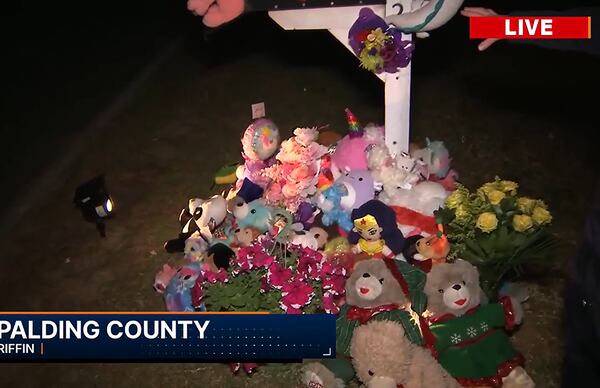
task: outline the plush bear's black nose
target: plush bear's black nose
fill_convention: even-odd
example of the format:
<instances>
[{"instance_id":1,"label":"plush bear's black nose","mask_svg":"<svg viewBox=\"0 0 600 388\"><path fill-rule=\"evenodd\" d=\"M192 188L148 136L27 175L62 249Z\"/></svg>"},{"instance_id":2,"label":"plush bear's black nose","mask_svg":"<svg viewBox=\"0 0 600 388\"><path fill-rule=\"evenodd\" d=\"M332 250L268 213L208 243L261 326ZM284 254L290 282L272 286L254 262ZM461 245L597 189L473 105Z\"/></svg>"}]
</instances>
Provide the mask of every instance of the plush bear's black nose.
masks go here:
<instances>
[{"instance_id":1,"label":"plush bear's black nose","mask_svg":"<svg viewBox=\"0 0 600 388\"><path fill-rule=\"evenodd\" d=\"M369 278L371 275L368 273L363 273L362 277L367 278Z\"/></svg>"},{"instance_id":2,"label":"plush bear's black nose","mask_svg":"<svg viewBox=\"0 0 600 388\"><path fill-rule=\"evenodd\" d=\"M457 291L461 289L461 285L457 284L456 284L452 286L453 289Z\"/></svg>"}]
</instances>

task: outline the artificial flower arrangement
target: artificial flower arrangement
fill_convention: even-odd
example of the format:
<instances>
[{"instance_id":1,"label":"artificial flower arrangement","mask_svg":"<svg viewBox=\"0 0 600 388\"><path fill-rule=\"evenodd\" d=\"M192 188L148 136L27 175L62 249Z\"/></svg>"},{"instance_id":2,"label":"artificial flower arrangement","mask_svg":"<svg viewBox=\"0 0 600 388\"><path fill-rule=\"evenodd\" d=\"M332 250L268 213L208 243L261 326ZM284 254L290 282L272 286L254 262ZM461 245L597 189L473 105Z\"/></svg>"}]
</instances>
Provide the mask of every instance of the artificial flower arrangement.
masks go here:
<instances>
[{"instance_id":1,"label":"artificial flower arrangement","mask_svg":"<svg viewBox=\"0 0 600 388\"><path fill-rule=\"evenodd\" d=\"M552 217L546 205L543 201L517 195L518 184L512 181L502 180L496 176L494 181L486 183L474 192L469 191L465 186L458 184L456 188L446 200L444 209L436 211L437 222L443 224L451 244L449 259L463 258L479 268L483 290L492 298L496 297L499 288L503 281L515 278L522 274L524 267L533 264L548 264L553 244L553 240L546 227L552 222Z\"/></svg>"},{"instance_id":2,"label":"artificial flower arrangement","mask_svg":"<svg viewBox=\"0 0 600 388\"><path fill-rule=\"evenodd\" d=\"M293 137L281 143L281 148L276 156L277 163L265 169L262 174L270 179L270 183L266 189L264 197L268 204L275 207L281 206L293 213L297 210L301 203L305 202L307 198L316 193L320 169L321 159L328 152L328 148L317 143L318 133L318 128L295 128Z\"/></svg>"},{"instance_id":3,"label":"artificial flower arrangement","mask_svg":"<svg viewBox=\"0 0 600 388\"><path fill-rule=\"evenodd\" d=\"M221 270L218 274L206 273L201 281L196 283L199 292L198 299L202 301L210 311L267 311L273 313L282 313L295 314L323 312L337 314L343 296L346 276L346 269L335 261L329 260L319 251L295 245L279 246L277 239L269 235L263 235L249 246L240 248L228 271Z\"/></svg>"},{"instance_id":4,"label":"artificial flower arrangement","mask_svg":"<svg viewBox=\"0 0 600 388\"><path fill-rule=\"evenodd\" d=\"M349 45L358 57L361 63L361 67L373 72L378 73L384 72L391 73L395 73L401 68L407 67L411 60L414 45L411 40L402 40L402 35L401 31L392 26L390 26L380 17L375 14L371 8L362 8L359 13L359 17L351 27L349 31Z\"/></svg>"}]
</instances>

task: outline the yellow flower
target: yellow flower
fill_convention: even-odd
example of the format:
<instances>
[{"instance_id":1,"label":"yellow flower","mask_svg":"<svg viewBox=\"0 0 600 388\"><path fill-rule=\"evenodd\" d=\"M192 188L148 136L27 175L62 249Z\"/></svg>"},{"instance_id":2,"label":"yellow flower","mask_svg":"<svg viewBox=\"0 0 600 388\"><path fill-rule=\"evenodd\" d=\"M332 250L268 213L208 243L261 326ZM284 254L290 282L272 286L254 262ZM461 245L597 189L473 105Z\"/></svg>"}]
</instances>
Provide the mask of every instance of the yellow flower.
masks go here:
<instances>
[{"instance_id":1,"label":"yellow flower","mask_svg":"<svg viewBox=\"0 0 600 388\"><path fill-rule=\"evenodd\" d=\"M527 215L515 215L513 218L513 227L516 231L520 232L524 232L531 228L533 225L533 221L531 217Z\"/></svg>"},{"instance_id":2,"label":"yellow flower","mask_svg":"<svg viewBox=\"0 0 600 388\"><path fill-rule=\"evenodd\" d=\"M456 209L462 204L466 201L467 197L465 193L465 190L458 189L454 191L453 191L447 198L445 203L448 208L452 209Z\"/></svg>"},{"instance_id":3,"label":"yellow flower","mask_svg":"<svg viewBox=\"0 0 600 388\"><path fill-rule=\"evenodd\" d=\"M378 29L372 30L367 36L367 40L363 43L365 44L365 48L369 49L383 47L385 42L387 38L386 34L383 32L381 28L376 28Z\"/></svg>"},{"instance_id":4,"label":"yellow flower","mask_svg":"<svg viewBox=\"0 0 600 388\"><path fill-rule=\"evenodd\" d=\"M536 206L537 202L536 200L526 197L521 197L517 199L517 209L523 213L525 213L530 214L534 207Z\"/></svg>"},{"instance_id":5,"label":"yellow flower","mask_svg":"<svg viewBox=\"0 0 600 388\"><path fill-rule=\"evenodd\" d=\"M485 212L480 214L478 218L475 226L484 232L489 233L496 229L498 222L497 218L495 214L490 212Z\"/></svg>"},{"instance_id":6,"label":"yellow flower","mask_svg":"<svg viewBox=\"0 0 600 388\"><path fill-rule=\"evenodd\" d=\"M382 57L378 55L370 55L370 49L366 48L361 51L359 57L361 61L361 66L366 69L370 71L375 71L383 66L384 62Z\"/></svg>"},{"instance_id":7,"label":"yellow flower","mask_svg":"<svg viewBox=\"0 0 600 388\"><path fill-rule=\"evenodd\" d=\"M462 222L466 221L469 217L470 213L467 208L463 205L459 205L455 210L455 214L457 222Z\"/></svg>"},{"instance_id":8,"label":"yellow flower","mask_svg":"<svg viewBox=\"0 0 600 388\"><path fill-rule=\"evenodd\" d=\"M543 207L539 206L537 206L533 209L532 216L533 220L536 224L541 225L549 224L552 220L552 217L549 211Z\"/></svg>"},{"instance_id":9,"label":"yellow flower","mask_svg":"<svg viewBox=\"0 0 600 388\"><path fill-rule=\"evenodd\" d=\"M488 182L481 186L478 191L479 191L485 194L485 196L489 196L490 192L497 190L497 188L494 182Z\"/></svg>"},{"instance_id":10,"label":"yellow flower","mask_svg":"<svg viewBox=\"0 0 600 388\"><path fill-rule=\"evenodd\" d=\"M501 191L497 190L492 190L487 194L489 202L493 205L498 205L505 196L505 193Z\"/></svg>"},{"instance_id":11,"label":"yellow flower","mask_svg":"<svg viewBox=\"0 0 600 388\"><path fill-rule=\"evenodd\" d=\"M508 193L511 195L516 195L518 186L519 185L515 182L506 180L502 180L498 182L498 184L503 192Z\"/></svg>"}]
</instances>

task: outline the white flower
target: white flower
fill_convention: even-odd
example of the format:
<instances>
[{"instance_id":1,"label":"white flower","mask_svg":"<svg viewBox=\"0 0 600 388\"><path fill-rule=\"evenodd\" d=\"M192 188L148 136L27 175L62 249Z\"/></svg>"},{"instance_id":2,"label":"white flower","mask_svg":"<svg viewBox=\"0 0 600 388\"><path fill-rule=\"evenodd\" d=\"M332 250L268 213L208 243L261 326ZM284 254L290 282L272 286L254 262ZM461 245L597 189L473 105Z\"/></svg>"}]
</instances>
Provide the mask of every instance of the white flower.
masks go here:
<instances>
[{"instance_id":1,"label":"white flower","mask_svg":"<svg viewBox=\"0 0 600 388\"><path fill-rule=\"evenodd\" d=\"M318 138L318 131L316 127L311 128L297 128L294 130L294 134L297 140L300 144L304 146L308 146Z\"/></svg>"},{"instance_id":2,"label":"white flower","mask_svg":"<svg viewBox=\"0 0 600 388\"><path fill-rule=\"evenodd\" d=\"M472 338L476 336L477 335L477 331L474 327L471 327L467 328L467 335Z\"/></svg>"},{"instance_id":3,"label":"white flower","mask_svg":"<svg viewBox=\"0 0 600 388\"><path fill-rule=\"evenodd\" d=\"M485 322L481 322L480 326L483 331L488 331L489 327L489 325Z\"/></svg>"},{"instance_id":4,"label":"white flower","mask_svg":"<svg viewBox=\"0 0 600 388\"><path fill-rule=\"evenodd\" d=\"M457 344L460 342L461 342L461 336L457 333L454 334L450 337L452 343Z\"/></svg>"}]
</instances>

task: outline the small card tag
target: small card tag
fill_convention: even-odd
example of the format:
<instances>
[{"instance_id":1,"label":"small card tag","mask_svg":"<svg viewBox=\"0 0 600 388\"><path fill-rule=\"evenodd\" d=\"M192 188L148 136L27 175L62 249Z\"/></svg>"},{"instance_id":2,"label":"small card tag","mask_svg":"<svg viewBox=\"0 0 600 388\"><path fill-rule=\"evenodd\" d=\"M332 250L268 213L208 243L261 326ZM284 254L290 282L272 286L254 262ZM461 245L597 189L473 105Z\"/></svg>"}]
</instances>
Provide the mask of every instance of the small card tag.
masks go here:
<instances>
[{"instance_id":1,"label":"small card tag","mask_svg":"<svg viewBox=\"0 0 600 388\"><path fill-rule=\"evenodd\" d=\"M252 119L257 119L262 118L266 116L265 110L265 106L264 102L259 102L261 103L256 103L251 105L252 113Z\"/></svg>"}]
</instances>

